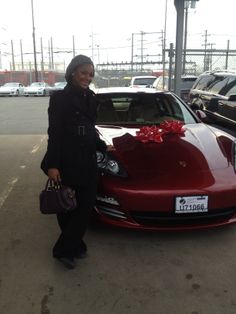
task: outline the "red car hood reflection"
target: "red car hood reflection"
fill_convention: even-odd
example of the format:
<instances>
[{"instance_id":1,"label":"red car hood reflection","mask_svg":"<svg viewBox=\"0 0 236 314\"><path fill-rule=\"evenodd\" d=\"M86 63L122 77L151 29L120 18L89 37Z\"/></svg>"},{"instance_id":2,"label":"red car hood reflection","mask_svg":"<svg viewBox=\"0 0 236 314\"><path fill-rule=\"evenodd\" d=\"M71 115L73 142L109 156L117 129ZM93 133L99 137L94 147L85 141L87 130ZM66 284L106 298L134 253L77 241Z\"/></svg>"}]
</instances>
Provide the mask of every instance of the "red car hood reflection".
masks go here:
<instances>
[{"instance_id":1,"label":"red car hood reflection","mask_svg":"<svg viewBox=\"0 0 236 314\"><path fill-rule=\"evenodd\" d=\"M186 132L182 135L176 134L169 134L165 136L163 143L141 143L135 138L136 132L140 128L130 128L102 126L98 126L99 131L105 141L109 144L113 144L116 150L114 154L129 174L137 175L137 172L142 173L142 177L155 174L164 176L168 175L177 175L182 178L187 177L191 177L194 173L211 172L217 169L223 169L229 167L229 162L224 151L223 146L220 146L215 133L207 126L202 123L185 125Z\"/></svg>"}]
</instances>

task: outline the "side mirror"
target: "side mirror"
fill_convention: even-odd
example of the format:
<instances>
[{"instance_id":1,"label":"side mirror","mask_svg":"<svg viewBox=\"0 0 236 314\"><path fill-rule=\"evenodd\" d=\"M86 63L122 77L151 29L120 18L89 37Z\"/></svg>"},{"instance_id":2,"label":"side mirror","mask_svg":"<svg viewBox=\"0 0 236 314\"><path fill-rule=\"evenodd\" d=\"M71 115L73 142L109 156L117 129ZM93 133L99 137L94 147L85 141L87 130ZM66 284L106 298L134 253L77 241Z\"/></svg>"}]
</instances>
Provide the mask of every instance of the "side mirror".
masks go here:
<instances>
[{"instance_id":1,"label":"side mirror","mask_svg":"<svg viewBox=\"0 0 236 314\"><path fill-rule=\"evenodd\" d=\"M236 95L230 95L228 99L230 101L236 101Z\"/></svg>"},{"instance_id":2,"label":"side mirror","mask_svg":"<svg viewBox=\"0 0 236 314\"><path fill-rule=\"evenodd\" d=\"M208 117L207 116L202 110L196 110L195 113L199 119L203 122L207 122L208 121Z\"/></svg>"},{"instance_id":3,"label":"side mirror","mask_svg":"<svg viewBox=\"0 0 236 314\"><path fill-rule=\"evenodd\" d=\"M189 105L191 109L195 112L200 109L200 106L198 104L194 103L193 103Z\"/></svg>"}]
</instances>

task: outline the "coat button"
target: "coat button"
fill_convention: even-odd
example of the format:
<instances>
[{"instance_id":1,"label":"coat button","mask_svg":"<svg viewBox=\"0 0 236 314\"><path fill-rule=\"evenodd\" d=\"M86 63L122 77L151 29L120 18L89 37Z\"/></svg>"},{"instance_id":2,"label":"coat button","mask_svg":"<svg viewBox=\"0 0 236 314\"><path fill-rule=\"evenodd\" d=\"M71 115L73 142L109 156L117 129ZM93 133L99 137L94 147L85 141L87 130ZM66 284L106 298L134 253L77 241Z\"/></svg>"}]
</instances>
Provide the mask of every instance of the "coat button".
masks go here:
<instances>
[{"instance_id":1,"label":"coat button","mask_svg":"<svg viewBox=\"0 0 236 314\"><path fill-rule=\"evenodd\" d=\"M76 114L78 115L79 113L77 110Z\"/></svg>"}]
</instances>

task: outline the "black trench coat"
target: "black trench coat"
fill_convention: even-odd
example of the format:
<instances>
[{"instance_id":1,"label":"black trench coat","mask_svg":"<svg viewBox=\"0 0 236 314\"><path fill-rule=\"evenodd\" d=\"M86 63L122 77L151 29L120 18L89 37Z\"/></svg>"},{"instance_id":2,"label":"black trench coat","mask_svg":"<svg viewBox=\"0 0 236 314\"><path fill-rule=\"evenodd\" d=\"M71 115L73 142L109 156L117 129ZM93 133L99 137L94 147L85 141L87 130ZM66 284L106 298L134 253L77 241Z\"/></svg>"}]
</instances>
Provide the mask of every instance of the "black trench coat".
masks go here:
<instances>
[{"instance_id":1,"label":"black trench coat","mask_svg":"<svg viewBox=\"0 0 236 314\"><path fill-rule=\"evenodd\" d=\"M104 152L106 149L106 143L100 139L95 128L97 105L96 97L93 91L89 90L81 90L67 84L64 90L53 93L50 98L48 113L49 120L48 135L48 144L46 157L43 161L41 167L46 174L48 168L57 168L60 172L63 184L77 186L87 186L92 180L96 179L97 173L96 150Z\"/></svg>"}]
</instances>

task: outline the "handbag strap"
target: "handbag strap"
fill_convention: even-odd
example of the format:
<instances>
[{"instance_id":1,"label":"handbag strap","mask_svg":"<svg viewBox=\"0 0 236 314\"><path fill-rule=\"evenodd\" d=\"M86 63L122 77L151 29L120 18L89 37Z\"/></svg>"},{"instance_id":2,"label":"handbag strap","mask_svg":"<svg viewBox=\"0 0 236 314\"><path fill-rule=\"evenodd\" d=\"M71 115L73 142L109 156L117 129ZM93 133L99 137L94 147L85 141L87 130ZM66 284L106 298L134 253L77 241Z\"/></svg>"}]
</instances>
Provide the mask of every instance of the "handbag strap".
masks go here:
<instances>
[{"instance_id":1,"label":"handbag strap","mask_svg":"<svg viewBox=\"0 0 236 314\"><path fill-rule=\"evenodd\" d=\"M48 179L46 183L45 190L47 191L51 189L59 189L61 188L61 184L59 183L55 183L55 181L51 179Z\"/></svg>"}]
</instances>

